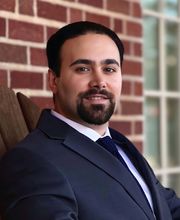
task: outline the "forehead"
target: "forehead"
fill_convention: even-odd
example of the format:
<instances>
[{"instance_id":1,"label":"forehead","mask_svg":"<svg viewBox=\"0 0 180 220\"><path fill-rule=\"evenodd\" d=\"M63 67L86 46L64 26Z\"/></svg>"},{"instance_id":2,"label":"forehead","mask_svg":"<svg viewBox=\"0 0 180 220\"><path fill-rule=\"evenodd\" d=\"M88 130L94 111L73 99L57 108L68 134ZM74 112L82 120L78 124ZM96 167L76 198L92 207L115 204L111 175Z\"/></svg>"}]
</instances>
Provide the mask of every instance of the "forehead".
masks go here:
<instances>
[{"instance_id":1,"label":"forehead","mask_svg":"<svg viewBox=\"0 0 180 220\"><path fill-rule=\"evenodd\" d=\"M114 41L108 36L103 34L90 33L86 33L88 34L81 35L71 39L65 41L62 47L60 57L61 55L61 59L64 59L68 57L72 59L78 58L97 59L105 59L114 58L120 60L120 57L118 48Z\"/></svg>"}]
</instances>

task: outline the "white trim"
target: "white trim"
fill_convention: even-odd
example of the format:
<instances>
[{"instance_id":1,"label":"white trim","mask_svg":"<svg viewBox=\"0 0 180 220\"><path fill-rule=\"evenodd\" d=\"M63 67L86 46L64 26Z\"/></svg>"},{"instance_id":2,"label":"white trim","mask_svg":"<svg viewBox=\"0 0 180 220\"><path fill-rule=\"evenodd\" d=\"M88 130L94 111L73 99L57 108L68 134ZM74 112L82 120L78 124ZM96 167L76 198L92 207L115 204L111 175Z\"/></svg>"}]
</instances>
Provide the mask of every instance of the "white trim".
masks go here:
<instances>
[{"instance_id":1,"label":"white trim","mask_svg":"<svg viewBox=\"0 0 180 220\"><path fill-rule=\"evenodd\" d=\"M167 16L167 15L163 13L163 10L155 11L144 9L143 11L143 15L158 19L159 29L159 34L158 32L159 40L159 49L158 47L159 53L159 83L160 81L159 89L155 90L145 90L144 92L145 98L156 98L159 100L160 104L160 149L161 151L159 157L160 155L161 167L159 168L155 168L155 174L161 177L162 182L165 186L169 184L170 177L171 179L170 174L176 174L180 175L180 163L179 166L169 167L168 160L168 137L167 132L168 128L167 115L167 102L168 98L180 100L180 91L168 91L166 87L166 79L167 75L166 70L166 62L165 57L166 59L165 42L165 22L170 21L179 25L179 41L180 39L180 15L179 17ZM160 1L159 7L162 8L163 6L163 1ZM180 45L176 45L178 46L179 55L180 57ZM180 68L178 68L179 70L178 74L180 80L180 78ZM179 88L180 86L180 81L179 79ZM150 157L148 161L151 161ZM180 105L180 101L179 102L179 107ZM179 3L179 7L180 9L180 5ZM179 123L180 125L180 120Z\"/></svg>"},{"instance_id":2,"label":"white trim","mask_svg":"<svg viewBox=\"0 0 180 220\"><path fill-rule=\"evenodd\" d=\"M1 65L1 69L10 70L24 71L37 72L48 72L48 67L36 66L34 66L26 64L10 63L1 62L0 65Z\"/></svg>"},{"instance_id":3,"label":"white trim","mask_svg":"<svg viewBox=\"0 0 180 220\"><path fill-rule=\"evenodd\" d=\"M19 89L12 89L16 92L14 93L20 92L29 97L29 96L33 97L37 97L37 93L39 97L50 97L51 99L52 95L52 92L51 91L43 90L27 89L23 89L17 88Z\"/></svg>"}]
</instances>

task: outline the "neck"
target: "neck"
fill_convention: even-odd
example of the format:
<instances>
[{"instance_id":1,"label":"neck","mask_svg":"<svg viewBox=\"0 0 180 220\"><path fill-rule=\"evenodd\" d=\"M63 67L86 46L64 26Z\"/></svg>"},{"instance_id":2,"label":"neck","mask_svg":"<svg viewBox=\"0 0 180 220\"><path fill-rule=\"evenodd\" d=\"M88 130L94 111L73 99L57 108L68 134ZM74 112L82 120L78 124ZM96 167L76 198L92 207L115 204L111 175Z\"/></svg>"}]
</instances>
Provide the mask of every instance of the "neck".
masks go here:
<instances>
[{"instance_id":1,"label":"neck","mask_svg":"<svg viewBox=\"0 0 180 220\"><path fill-rule=\"evenodd\" d=\"M81 124L94 130L102 136L104 135L108 126L108 122L104 124L100 125L88 124L90 123L83 122L85 123L81 123ZM77 123L79 123L78 121Z\"/></svg>"},{"instance_id":2,"label":"neck","mask_svg":"<svg viewBox=\"0 0 180 220\"><path fill-rule=\"evenodd\" d=\"M66 117L73 121L82 125L88 127L92 129L101 135L101 136L104 135L108 126L108 122L105 123L100 125L92 124L88 123L88 122L81 120L83 119L76 118L78 119L72 118L68 118L70 117L64 116Z\"/></svg>"},{"instance_id":3,"label":"neck","mask_svg":"<svg viewBox=\"0 0 180 220\"><path fill-rule=\"evenodd\" d=\"M101 135L101 136L104 135L108 126L108 122L105 123L100 125L91 124L84 121L78 117L71 117L73 116L63 114L61 111L59 111L55 108L54 107L54 111L68 119L84 126L88 127L92 129Z\"/></svg>"}]
</instances>

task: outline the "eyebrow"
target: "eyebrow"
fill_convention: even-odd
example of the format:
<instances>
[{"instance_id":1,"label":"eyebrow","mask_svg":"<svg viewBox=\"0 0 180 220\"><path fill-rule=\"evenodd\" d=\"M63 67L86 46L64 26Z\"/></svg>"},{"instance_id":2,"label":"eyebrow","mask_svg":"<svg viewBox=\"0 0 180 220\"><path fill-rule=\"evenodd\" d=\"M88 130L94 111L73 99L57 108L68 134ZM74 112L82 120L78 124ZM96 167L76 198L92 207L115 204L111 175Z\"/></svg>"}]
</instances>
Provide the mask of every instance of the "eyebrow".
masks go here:
<instances>
[{"instance_id":1,"label":"eyebrow","mask_svg":"<svg viewBox=\"0 0 180 220\"><path fill-rule=\"evenodd\" d=\"M86 59L79 59L77 60L76 60L72 63L69 65L72 66L79 64L85 64L89 65L93 63L93 61Z\"/></svg>"},{"instance_id":2,"label":"eyebrow","mask_svg":"<svg viewBox=\"0 0 180 220\"><path fill-rule=\"evenodd\" d=\"M120 66L120 64L118 63L119 62L114 59L106 59L102 61L101 60L101 64L108 64L106 65L111 64L117 64L115 65Z\"/></svg>"},{"instance_id":3,"label":"eyebrow","mask_svg":"<svg viewBox=\"0 0 180 220\"><path fill-rule=\"evenodd\" d=\"M93 61L88 59L79 59L77 60L76 60L72 63L69 65L72 66L79 64L83 64L90 65L96 62ZM108 65L111 64L117 64L115 65L120 66L120 64L114 59L106 59L102 61L99 63Z\"/></svg>"}]
</instances>

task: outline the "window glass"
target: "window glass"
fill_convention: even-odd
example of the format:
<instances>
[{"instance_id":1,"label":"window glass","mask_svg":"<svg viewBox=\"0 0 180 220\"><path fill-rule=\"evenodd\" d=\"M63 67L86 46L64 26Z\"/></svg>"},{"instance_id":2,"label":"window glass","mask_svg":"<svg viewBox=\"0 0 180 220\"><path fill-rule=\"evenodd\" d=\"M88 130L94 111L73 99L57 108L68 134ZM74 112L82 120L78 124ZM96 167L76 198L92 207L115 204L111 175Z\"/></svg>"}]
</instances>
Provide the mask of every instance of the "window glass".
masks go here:
<instances>
[{"instance_id":1,"label":"window glass","mask_svg":"<svg viewBox=\"0 0 180 220\"><path fill-rule=\"evenodd\" d=\"M144 105L145 123L144 122L145 130L144 154L158 175L158 178L165 186L173 188L180 197L180 42L180 0L142 0L144 33L144 52L143 56L144 60L144 79L145 101Z\"/></svg>"},{"instance_id":2,"label":"window glass","mask_svg":"<svg viewBox=\"0 0 180 220\"><path fill-rule=\"evenodd\" d=\"M151 89L156 89L156 91L159 87L159 70L158 66L159 62L158 33L158 20L155 18L150 17L146 16L143 23L144 25L144 64L145 84L145 88L150 90Z\"/></svg>"},{"instance_id":3,"label":"window glass","mask_svg":"<svg viewBox=\"0 0 180 220\"><path fill-rule=\"evenodd\" d=\"M155 98L147 98L145 104L145 145L144 152L148 161L149 161L152 166L156 168L160 166L160 122L159 112L160 114L159 100Z\"/></svg>"},{"instance_id":4,"label":"window glass","mask_svg":"<svg viewBox=\"0 0 180 220\"><path fill-rule=\"evenodd\" d=\"M168 182L167 187L169 187L173 189L174 189L178 196L180 196L180 174L170 174L172 175L168 175Z\"/></svg>"},{"instance_id":5,"label":"window glass","mask_svg":"<svg viewBox=\"0 0 180 220\"><path fill-rule=\"evenodd\" d=\"M168 166L176 166L180 165L180 135L179 130L180 132L180 99L178 102L178 99L168 99L167 104L167 119L168 125L167 130L168 148Z\"/></svg>"},{"instance_id":6,"label":"window glass","mask_svg":"<svg viewBox=\"0 0 180 220\"><path fill-rule=\"evenodd\" d=\"M163 5L165 6L164 9L164 13L169 16L178 16L178 0L164 0L165 4Z\"/></svg>"},{"instance_id":7,"label":"window glass","mask_svg":"<svg viewBox=\"0 0 180 220\"><path fill-rule=\"evenodd\" d=\"M178 79L179 75L178 70L178 45L178 26L176 23L172 22L166 22L165 26L166 28L166 50L166 84L167 90L172 91L178 91L179 89L179 84L180 84Z\"/></svg>"},{"instance_id":8,"label":"window glass","mask_svg":"<svg viewBox=\"0 0 180 220\"><path fill-rule=\"evenodd\" d=\"M145 9L156 10L158 10L158 1L156 0L142 0L142 4Z\"/></svg>"}]
</instances>

